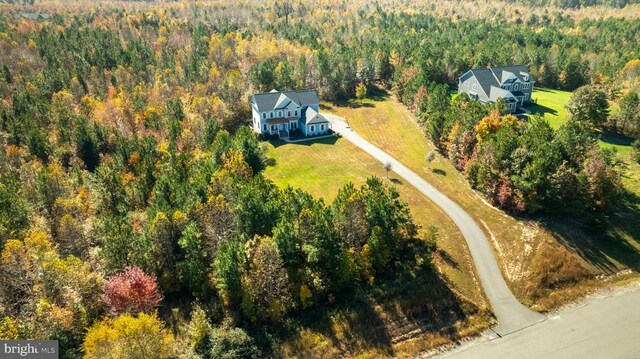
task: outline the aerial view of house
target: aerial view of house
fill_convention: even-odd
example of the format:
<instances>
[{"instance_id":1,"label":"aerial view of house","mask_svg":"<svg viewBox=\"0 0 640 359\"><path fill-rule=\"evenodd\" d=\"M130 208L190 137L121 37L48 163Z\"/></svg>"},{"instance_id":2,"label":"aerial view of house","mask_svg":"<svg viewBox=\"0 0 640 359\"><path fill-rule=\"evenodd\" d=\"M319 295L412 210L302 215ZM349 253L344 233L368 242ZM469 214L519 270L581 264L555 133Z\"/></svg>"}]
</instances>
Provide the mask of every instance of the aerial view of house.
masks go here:
<instances>
[{"instance_id":1,"label":"aerial view of house","mask_svg":"<svg viewBox=\"0 0 640 359\"><path fill-rule=\"evenodd\" d=\"M313 136L325 134L329 132L329 123L323 115L319 113L319 99L316 90L312 89L282 92L275 90L265 93L254 94L251 99L253 128L256 133L271 135L277 135L281 138L285 138L289 137L291 132L299 131L305 136Z\"/></svg>"},{"instance_id":2,"label":"aerial view of house","mask_svg":"<svg viewBox=\"0 0 640 359\"><path fill-rule=\"evenodd\" d=\"M0 359L268 359L273 358L640 359L640 41L640 0L320 0L0 0Z\"/></svg>"},{"instance_id":3,"label":"aerial view of house","mask_svg":"<svg viewBox=\"0 0 640 359\"><path fill-rule=\"evenodd\" d=\"M513 113L531 101L531 96L535 82L530 76L528 67L521 65L514 66L492 67L469 70L459 78L458 93L466 93L473 99L478 100L483 103L495 102L502 97L506 103L506 112Z\"/></svg>"}]
</instances>

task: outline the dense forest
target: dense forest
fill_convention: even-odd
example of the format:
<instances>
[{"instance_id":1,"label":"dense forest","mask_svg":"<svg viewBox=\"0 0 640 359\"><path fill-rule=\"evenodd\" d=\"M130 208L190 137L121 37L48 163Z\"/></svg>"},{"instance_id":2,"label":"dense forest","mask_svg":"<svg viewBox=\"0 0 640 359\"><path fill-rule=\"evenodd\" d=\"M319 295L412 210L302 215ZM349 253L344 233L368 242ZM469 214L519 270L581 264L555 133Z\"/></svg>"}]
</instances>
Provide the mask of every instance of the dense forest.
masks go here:
<instances>
[{"instance_id":1,"label":"dense forest","mask_svg":"<svg viewBox=\"0 0 640 359\"><path fill-rule=\"evenodd\" d=\"M420 238L408 208L388 181L372 177L359 189L347 183L331 204L293 188L279 189L261 174L267 163L258 137L244 124L250 116L248 100L251 93L270 89L317 88L323 101L350 99L360 89L388 88L419 117L428 136L493 203L516 212L604 211L615 202L620 183L613 155L594 146L594 131L605 129L640 137L638 110L640 21L615 18L577 20L563 13L523 15L516 20L448 18L425 12L393 11L375 3L297 2L285 8L271 3L179 2L134 5L117 2L94 4L54 1L0 6L0 338L48 338L60 340L63 357L132 357L132 339L152 357L192 356L211 358L226 352L242 358L269 355L275 344L256 341L250 331L313 309L328 307L358 288L370 287L402 263L403 257ZM541 118L522 123L500 113L500 106L486 107L459 97L451 99L448 87L468 68L511 63L528 64L538 85L577 91L571 123L555 131ZM188 303L190 321L178 330L164 324L171 315L159 309ZM598 105L597 98L620 103L621 111L614 116L605 107L605 120L580 113L585 107ZM421 270L431 272L432 237L420 255ZM13 15L25 11L47 12L47 19L31 20Z\"/></svg>"}]
</instances>

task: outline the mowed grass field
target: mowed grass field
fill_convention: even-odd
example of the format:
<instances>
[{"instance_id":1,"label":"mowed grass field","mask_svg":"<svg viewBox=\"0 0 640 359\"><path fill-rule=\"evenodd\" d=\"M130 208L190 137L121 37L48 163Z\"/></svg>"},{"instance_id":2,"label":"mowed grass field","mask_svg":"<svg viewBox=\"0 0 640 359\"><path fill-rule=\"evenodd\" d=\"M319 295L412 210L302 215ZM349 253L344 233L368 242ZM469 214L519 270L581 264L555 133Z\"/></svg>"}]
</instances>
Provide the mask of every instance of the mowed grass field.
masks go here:
<instances>
[{"instance_id":1,"label":"mowed grass field","mask_svg":"<svg viewBox=\"0 0 640 359\"><path fill-rule=\"evenodd\" d=\"M451 305L451 299L443 298L443 303L433 302L431 294L411 294L417 290L422 291L434 286L429 278L417 278L410 280L409 288L404 289L385 285L374 290L373 299L358 299L352 308L336 309L334 314L324 315L322 320L309 320L314 323L283 344L283 354L304 352L307 357L343 356L345 349L353 354L357 352L373 357L394 356L408 356L450 342L456 338L476 334L487 328L490 323L489 308L479 285L467 246L457 227L439 208L411 186L396 177L392 170L387 178L383 165L344 139L328 138L309 142L293 144L276 141L264 142L270 164L263 174L281 187L290 186L303 189L317 198L323 198L327 204L332 201L341 187L350 182L357 186L364 184L367 178L373 176L386 179L397 188L403 200L408 203L415 221L421 226L421 234L426 234L430 226L438 226L437 253L434 258L437 269L446 284L462 304L456 305L478 313L451 324L453 331L431 328L432 320L427 318L416 318L405 313L418 313L426 308L442 308ZM374 329L370 327L371 318L380 318ZM385 334L380 337L381 326ZM379 346L388 347L381 352ZM368 310L371 315L361 315ZM309 348L316 348L309 353Z\"/></svg>"},{"instance_id":2,"label":"mowed grass field","mask_svg":"<svg viewBox=\"0 0 640 359\"><path fill-rule=\"evenodd\" d=\"M556 129L566 122L567 116L565 105L570 99L572 94L571 92L535 87L531 97L533 101L537 102L536 104L532 104L527 108L534 114L539 114L544 116L552 127Z\"/></svg>"},{"instance_id":3,"label":"mowed grass field","mask_svg":"<svg viewBox=\"0 0 640 359\"><path fill-rule=\"evenodd\" d=\"M550 275L569 276L579 268L586 268L594 274L610 274L626 268L637 268L640 248L634 237L636 230L626 223L629 219L626 214L611 227L614 233L608 241L597 239L585 241L591 234L579 224L565 223L542 223L534 219L517 219L491 206L477 193L470 188L464 176L453 167L448 160L438 155L429 169L425 166L424 156L434 149L417 124L412 114L401 104L390 97L380 97L375 99L334 104L324 103L324 110L345 117L352 128L362 136L389 153L422 176L453 199L469 212L485 231L486 235L492 242L505 277L520 300L538 310L549 310L577 297L599 285L592 281L582 280L576 284L547 292L541 297L532 298L529 294L531 286L535 287L540 274L548 271ZM558 127L563 115L559 107L544 115L556 115ZM545 101L548 106L556 107L571 95L566 93L552 105ZM550 252L556 258L547 258Z\"/></svg>"}]
</instances>

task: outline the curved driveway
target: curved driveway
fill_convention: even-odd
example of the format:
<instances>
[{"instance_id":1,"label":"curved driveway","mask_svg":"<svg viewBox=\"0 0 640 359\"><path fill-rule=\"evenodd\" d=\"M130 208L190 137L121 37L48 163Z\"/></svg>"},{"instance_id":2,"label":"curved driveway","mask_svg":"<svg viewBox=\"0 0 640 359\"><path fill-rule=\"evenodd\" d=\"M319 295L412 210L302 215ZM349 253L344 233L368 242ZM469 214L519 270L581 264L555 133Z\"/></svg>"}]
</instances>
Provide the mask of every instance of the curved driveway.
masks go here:
<instances>
[{"instance_id":1,"label":"curved driveway","mask_svg":"<svg viewBox=\"0 0 640 359\"><path fill-rule=\"evenodd\" d=\"M349 128L343 118L332 114L322 113L332 124L333 130L352 143L383 163L391 162L392 170L407 181L445 211L461 231L468 245L477 271L485 293L498 320L498 327L493 330L499 337L503 336L544 320L544 316L532 311L520 303L514 296L507 286L498 267L492 248L483 232L469 214L464 211L461 207L414 172L386 153L364 139Z\"/></svg>"}]
</instances>

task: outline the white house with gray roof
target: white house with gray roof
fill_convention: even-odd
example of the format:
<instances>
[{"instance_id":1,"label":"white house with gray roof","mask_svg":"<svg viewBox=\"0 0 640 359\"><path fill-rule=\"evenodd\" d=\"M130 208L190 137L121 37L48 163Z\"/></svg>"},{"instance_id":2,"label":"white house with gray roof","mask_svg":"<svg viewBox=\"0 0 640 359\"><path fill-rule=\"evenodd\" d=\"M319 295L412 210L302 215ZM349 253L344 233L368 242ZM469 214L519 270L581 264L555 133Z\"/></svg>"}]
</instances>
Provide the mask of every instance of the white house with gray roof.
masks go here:
<instances>
[{"instance_id":1,"label":"white house with gray roof","mask_svg":"<svg viewBox=\"0 0 640 359\"><path fill-rule=\"evenodd\" d=\"M471 98L479 101L483 103L494 102L501 98L505 100L507 107L506 112L513 113L531 101L531 96L534 86L535 81L530 76L528 67L521 65L513 66L493 67L469 70L459 78L458 91L459 94L466 93Z\"/></svg>"},{"instance_id":2,"label":"white house with gray roof","mask_svg":"<svg viewBox=\"0 0 640 359\"><path fill-rule=\"evenodd\" d=\"M306 89L304 90L290 91L282 92L275 90L265 93L254 94L251 99L252 113L252 127L255 132L261 134L272 135L276 134L280 137L289 137L290 131L299 131L306 136L312 136L325 134L329 132L329 123L323 115L319 113L319 99L316 90L312 89Z\"/></svg>"}]
</instances>

